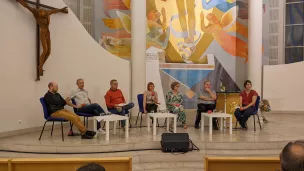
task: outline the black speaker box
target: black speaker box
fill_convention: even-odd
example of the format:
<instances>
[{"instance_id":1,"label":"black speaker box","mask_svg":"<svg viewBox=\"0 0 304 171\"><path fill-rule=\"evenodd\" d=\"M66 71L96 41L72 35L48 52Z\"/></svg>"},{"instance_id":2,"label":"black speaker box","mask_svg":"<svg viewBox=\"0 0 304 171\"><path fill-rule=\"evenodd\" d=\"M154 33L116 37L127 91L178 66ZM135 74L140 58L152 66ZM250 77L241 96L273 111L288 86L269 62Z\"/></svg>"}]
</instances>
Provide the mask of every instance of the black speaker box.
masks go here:
<instances>
[{"instance_id":1,"label":"black speaker box","mask_svg":"<svg viewBox=\"0 0 304 171\"><path fill-rule=\"evenodd\" d=\"M190 141L189 140L189 134L187 133L163 133L162 136L161 145L163 153L164 152L188 152L189 150Z\"/></svg>"}]
</instances>

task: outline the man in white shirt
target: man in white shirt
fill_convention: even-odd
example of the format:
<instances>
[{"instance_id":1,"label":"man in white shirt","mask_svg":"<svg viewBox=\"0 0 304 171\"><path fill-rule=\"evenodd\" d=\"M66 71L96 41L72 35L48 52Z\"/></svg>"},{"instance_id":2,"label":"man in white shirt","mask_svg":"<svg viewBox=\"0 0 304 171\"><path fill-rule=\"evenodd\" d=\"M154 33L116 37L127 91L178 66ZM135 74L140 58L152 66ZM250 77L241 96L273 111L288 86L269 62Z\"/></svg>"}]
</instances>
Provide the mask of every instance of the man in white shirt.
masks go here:
<instances>
[{"instance_id":1,"label":"man in white shirt","mask_svg":"<svg viewBox=\"0 0 304 171\"><path fill-rule=\"evenodd\" d=\"M98 103L91 103L91 101L88 95L88 90L87 92L84 88L84 80L82 79L78 79L76 82L78 88L72 91L70 95L66 99L66 101L68 105L74 107L72 108L77 108L77 111L83 113L90 113L96 116L100 116L105 114L105 112ZM74 99L76 103L76 105L75 105L72 103L71 102L72 99ZM99 129L99 125L98 123L98 127Z\"/></svg>"}]
</instances>

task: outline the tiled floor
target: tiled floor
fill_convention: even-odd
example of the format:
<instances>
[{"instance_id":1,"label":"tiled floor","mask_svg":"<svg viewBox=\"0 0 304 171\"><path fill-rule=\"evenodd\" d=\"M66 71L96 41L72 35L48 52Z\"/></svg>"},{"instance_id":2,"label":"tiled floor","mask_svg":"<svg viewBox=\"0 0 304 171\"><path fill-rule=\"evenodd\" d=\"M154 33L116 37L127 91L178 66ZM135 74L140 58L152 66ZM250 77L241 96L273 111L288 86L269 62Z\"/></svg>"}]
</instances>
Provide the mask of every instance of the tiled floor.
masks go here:
<instances>
[{"instance_id":1,"label":"tiled floor","mask_svg":"<svg viewBox=\"0 0 304 171\"><path fill-rule=\"evenodd\" d=\"M45 132L41 141L38 140L39 132L4 138L0 139L0 150L30 152L39 153L44 152L50 154L44 154L0 152L0 157L93 157L115 157L132 156L133 166L133 170L144 170L151 171L172 169L176 170L180 169L185 170L199 170L203 168L203 160L204 156L208 155L251 156L278 156L278 155L287 142L302 139L304 139L303 126L304 114L267 114L267 116L270 122L262 125L263 129L261 130L256 123L257 131L253 131L253 121L251 117L248 122L249 131L233 130L233 135L230 135L228 129L223 131L214 131L212 136L208 134L208 128L203 132L190 127L186 130L182 128L178 128L177 132L185 132L189 133L191 139L201 150L190 152L185 155L179 155L165 154L158 150L150 150L160 148L161 133L166 132L165 128L158 128L158 135L153 137L152 132L147 132L147 127L139 128L131 128L130 137L126 139L122 130L117 130L117 134L110 133L110 141L105 142L105 135L101 135L97 138L92 140L81 140L80 137L66 137L64 142L61 141L61 137L60 130L55 130L53 137L50 136L50 132ZM59 155L58 153L71 153L69 154ZM118 152L112 153L115 151L122 151Z\"/></svg>"},{"instance_id":2,"label":"tiled floor","mask_svg":"<svg viewBox=\"0 0 304 171\"><path fill-rule=\"evenodd\" d=\"M10 137L0 139L0 150L26 151L31 152L39 151L40 152L50 152L54 153L59 152L93 152L116 151L148 149L156 149L160 148L161 133L166 132L166 129L159 127L157 136L153 136L151 132L147 132L147 127L141 128L131 128L129 138L124 138L124 131L118 128L116 135L110 132L110 141L105 141L105 135L100 135L96 138L91 140L81 140L80 137L71 137L65 136L65 141L61 140L60 130L56 129L54 132L53 137L50 136L50 132L46 131L43 136L41 141L38 140L39 132L32 133ZM228 129L221 131L213 131L213 135L209 135L207 128L204 132L190 127L186 130L180 127L176 131L189 133L191 140L202 149L254 149L263 147L272 148L279 148L286 143L284 142L300 139L304 139L304 135L303 130L304 126L302 122L304 119L304 115L298 114L268 114L267 116L271 122L262 125L263 129L261 130L256 123L257 131L253 131L253 123L252 116L248 121L248 125L249 129L247 131L237 130L233 130L233 134L230 136ZM241 144L237 147L235 143ZM160 123L164 123L161 120Z\"/></svg>"}]
</instances>

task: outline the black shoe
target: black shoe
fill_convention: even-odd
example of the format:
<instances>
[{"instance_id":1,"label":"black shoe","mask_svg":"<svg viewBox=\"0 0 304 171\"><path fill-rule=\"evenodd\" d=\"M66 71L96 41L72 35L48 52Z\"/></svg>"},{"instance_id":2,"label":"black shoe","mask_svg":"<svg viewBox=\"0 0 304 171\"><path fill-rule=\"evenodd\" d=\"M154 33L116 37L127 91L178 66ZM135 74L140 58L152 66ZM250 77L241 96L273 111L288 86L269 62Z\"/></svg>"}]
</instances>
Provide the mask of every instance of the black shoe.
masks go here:
<instances>
[{"instance_id":1,"label":"black shoe","mask_svg":"<svg viewBox=\"0 0 304 171\"><path fill-rule=\"evenodd\" d=\"M270 122L266 119L263 119L264 124L265 123L266 123Z\"/></svg>"},{"instance_id":2,"label":"black shoe","mask_svg":"<svg viewBox=\"0 0 304 171\"><path fill-rule=\"evenodd\" d=\"M86 133L82 135L81 134L81 139L91 139L94 138Z\"/></svg>"},{"instance_id":3,"label":"black shoe","mask_svg":"<svg viewBox=\"0 0 304 171\"><path fill-rule=\"evenodd\" d=\"M97 133L93 131L89 131L89 130L85 133L88 134L90 136L94 137L96 134Z\"/></svg>"},{"instance_id":4,"label":"black shoe","mask_svg":"<svg viewBox=\"0 0 304 171\"><path fill-rule=\"evenodd\" d=\"M195 129L199 129L199 126L197 125L195 125Z\"/></svg>"}]
</instances>

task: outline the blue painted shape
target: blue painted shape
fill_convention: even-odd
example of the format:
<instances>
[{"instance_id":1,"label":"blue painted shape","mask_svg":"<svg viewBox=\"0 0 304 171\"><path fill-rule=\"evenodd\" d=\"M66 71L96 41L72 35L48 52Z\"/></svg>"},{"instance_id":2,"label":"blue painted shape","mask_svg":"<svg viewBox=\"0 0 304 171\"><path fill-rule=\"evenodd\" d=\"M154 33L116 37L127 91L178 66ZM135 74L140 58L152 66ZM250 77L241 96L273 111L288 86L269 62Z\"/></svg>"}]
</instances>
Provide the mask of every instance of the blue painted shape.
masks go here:
<instances>
[{"instance_id":1,"label":"blue painted shape","mask_svg":"<svg viewBox=\"0 0 304 171\"><path fill-rule=\"evenodd\" d=\"M176 69L160 69L177 80L185 85L189 88L190 88L199 82L209 74L209 73L214 70L194 70Z\"/></svg>"}]
</instances>

